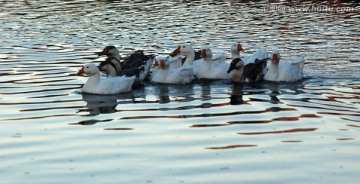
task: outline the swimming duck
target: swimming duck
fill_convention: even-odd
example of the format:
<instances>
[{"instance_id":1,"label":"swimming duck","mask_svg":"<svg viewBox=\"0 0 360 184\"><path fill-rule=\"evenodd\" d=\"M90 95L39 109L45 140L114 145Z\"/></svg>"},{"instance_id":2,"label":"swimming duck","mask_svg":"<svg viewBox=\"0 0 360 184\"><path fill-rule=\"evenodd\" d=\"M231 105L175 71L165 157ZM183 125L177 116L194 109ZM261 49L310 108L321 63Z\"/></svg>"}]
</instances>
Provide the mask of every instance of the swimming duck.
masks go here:
<instances>
[{"instance_id":1,"label":"swimming duck","mask_svg":"<svg viewBox=\"0 0 360 184\"><path fill-rule=\"evenodd\" d=\"M119 52L116 48L115 46L106 46L103 50L102 52L98 53L98 57L99 56L105 55L108 56L108 60L107 58L103 63L102 61L99 66L100 71L110 77L120 76L122 70L121 59Z\"/></svg>"},{"instance_id":2,"label":"swimming duck","mask_svg":"<svg viewBox=\"0 0 360 184\"><path fill-rule=\"evenodd\" d=\"M240 52L245 52L240 43L241 42L234 42L231 46L231 54L233 59L238 58L240 58Z\"/></svg>"},{"instance_id":3,"label":"swimming duck","mask_svg":"<svg viewBox=\"0 0 360 184\"><path fill-rule=\"evenodd\" d=\"M243 61L239 58L234 58L230 64L230 66L227 72L229 74L229 78L231 81L239 83L244 81L243 77L244 67L245 66Z\"/></svg>"},{"instance_id":4,"label":"swimming duck","mask_svg":"<svg viewBox=\"0 0 360 184\"><path fill-rule=\"evenodd\" d=\"M226 72L229 67L229 64L225 62L225 57L223 53L217 54L214 58L211 48L208 46L204 46L201 50L201 55L203 59L203 60L200 64L198 70L195 71L195 76L199 79L227 79L228 77L228 73Z\"/></svg>"},{"instance_id":5,"label":"swimming duck","mask_svg":"<svg viewBox=\"0 0 360 184\"><path fill-rule=\"evenodd\" d=\"M154 56L152 55L145 55L141 49L132 53L129 56L125 57L122 62L120 56L119 52L115 46L106 46L97 56L106 55L109 57L105 61L100 63L99 67L100 71L107 75L108 77L112 77L124 75L129 76L137 76L138 80L142 81L146 79L149 73L150 68L152 64Z\"/></svg>"},{"instance_id":6,"label":"swimming duck","mask_svg":"<svg viewBox=\"0 0 360 184\"><path fill-rule=\"evenodd\" d=\"M228 69L227 72L229 76L229 79L234 82L241 82L245 81L243 79L244 66L245 66L243 59L247 59L245 58L240 59L240 52L244 52L244 50L239 42L234 42L231 46L231 53L233 60L232 60Z\"/></svg>"},{"instance_id":7,"label":"swimming duck","mask_svg":"<svg viewBox=\"0 0 360 184\"><path fill-rule=\"evenodd\" d=\"M129 92L130 91L135 80L135 76L129 77L124 76L118 77L104 78L100 78L100 72L98 68L98 67L91 63L87 64L86 64L77 72L77 76L78 75L86 74L89 78L83 86L82 88L82 92L93 94L107 95L108 94L116 94L120 93Z\"/></svg>"},{"instance_id":8,"label":"swimming duck","mask_svg":"<svg viewBox=\"0 0 360 184\"><path fill-rule=\"evenodd\" d=\"M292 82L300 80L303 78L303 73L304 61L305 63L304 57L297 57L292 61L280 62L281 57L279 51L277 50L273 50L271 56L270 55L271 62L269 68L264 77L265 80L270 81L280 82L281 81L288 82Z\"/></svg>"},{"instance_id":9,"label":"swimming duck","mask_svg":"<svg viewBox=\"0 0 360 184\"><path fill-rule=\"evenodd\" d=\"M249 56L240 58L240 51L244 51L241 44L238 42L236 42L232 44L231 48L231 52L233 59L239 58L242 62L242 64L239 60L235 60L233 64L232 63L232 68L230 67L228 71L230 71L234 70L234 73L230 75L230 79L235 82L257 82L262 80L266 72L266 62L268 58L268 54L267 50L263 48L258 50L253 54ZM235 76L231 76L231 75L235 74Z\"/></svg>"},{"instance_id":10,"label":"swimming duck","mask_svg":"<svg viewBox=\"0 0 360 184\"><path fill-rule=\"evenodd\" d=\"M182 67L175 68L177 67L172 67L169 71L169 72L166 78L166 83L175 84L185 84L190 83L194 79L193 64L195 58L195 54L194 50L190 44L181 44L169 55L175 57L179 55L186 56L186 60L184 62L181 66Z\"/></svg>"}]
</instances>

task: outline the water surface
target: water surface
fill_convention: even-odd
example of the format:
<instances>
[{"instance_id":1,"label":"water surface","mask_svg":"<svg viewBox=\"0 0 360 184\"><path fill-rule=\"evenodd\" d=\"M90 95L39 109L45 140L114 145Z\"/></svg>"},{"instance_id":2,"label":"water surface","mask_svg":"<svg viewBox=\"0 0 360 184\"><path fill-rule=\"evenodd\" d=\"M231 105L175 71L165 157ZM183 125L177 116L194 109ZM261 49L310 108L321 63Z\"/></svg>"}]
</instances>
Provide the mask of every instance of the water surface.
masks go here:
<instances>
[{"instance_id":1,"label":"water surface","mask_svg":"<svg viewBox=\"0 0 360 184\"><path fill-rule=\"evenodd\" d=\"M141 1L137 2L117 1L21 1L0 3L0 41L0 141L0 183L237 183L241 182L264 183L355 183L359 180L360 127L359 30L359 4L353 1L338 1L334 2L306 1L299 4L283 1L271 5L297 6L322 5L333 7L350 7L358 11L340 12L293 12L263 11L268 1L244 2L181 1L165 2ZM137 49L144 49L147 54L166 54L172 51L178 43L191 42L196 49L208 43L216 50L222 50L230 60L230 43L240 40L248 55L260 48L279 49L285 61L301 55L306 59L305 80L294 83L233 84L227 81L197 82L187 85L157 85L148 83L130 93L108 96L89 95L78 93L86 78L73 75L85 63L103 61L95 55L106 45L115 44L123 55Z\"/></svg>"}]
</instances>

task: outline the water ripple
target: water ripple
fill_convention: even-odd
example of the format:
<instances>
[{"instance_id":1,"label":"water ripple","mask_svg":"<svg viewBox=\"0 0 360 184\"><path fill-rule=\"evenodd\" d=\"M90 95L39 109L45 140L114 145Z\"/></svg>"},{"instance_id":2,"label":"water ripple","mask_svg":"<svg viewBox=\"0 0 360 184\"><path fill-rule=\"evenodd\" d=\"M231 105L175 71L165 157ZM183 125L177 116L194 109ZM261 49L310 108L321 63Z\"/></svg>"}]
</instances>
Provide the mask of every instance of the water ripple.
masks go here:
<instances>
[{"instance_id":1,"label":"water ripple","mask_svg":"<svg viewBox=\"0 0 360 184\"><path fill-rule=\"evenodd\" d=\"M220 1L50 1L3 1L0 6L0 67L0 127L1 131L0 176L3 183L60 183L76 183L81 177L83 183L175 183L287 183L295 180L311 183L347 183L359 180L359 133L360 123L359 23L359 3L355 1ZM292 59L296 56L305 56L305 80L294 83L233 84L227 81L197 82L187 85L159 85L147 83L142 87L126 94L104 96L83 94L78 91L87 78L74 75L83 64L91 62L97 64L105 58L96 56L105 45L115 45L123 57L135 50L143 50L147 54L167 55L180 43L192 43L196 49L208 44L216 51L223 51L228 61L231 61L230 46L235 40L241 42L246 52L241 55L249 55L260 48L279 49L284 61ZM337 12L292 12L266 11L267 5L276 6L307 6L350 7L357 11Z\"/></svg>"}]
</instances>

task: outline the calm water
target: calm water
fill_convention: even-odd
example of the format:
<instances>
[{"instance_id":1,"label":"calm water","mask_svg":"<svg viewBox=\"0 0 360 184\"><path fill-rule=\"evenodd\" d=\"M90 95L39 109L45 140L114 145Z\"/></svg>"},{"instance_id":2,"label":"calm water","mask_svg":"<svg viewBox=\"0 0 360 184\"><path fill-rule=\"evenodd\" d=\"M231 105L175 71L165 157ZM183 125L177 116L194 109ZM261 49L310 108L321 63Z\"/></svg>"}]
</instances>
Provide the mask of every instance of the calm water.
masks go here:
<instances>
[{"instance_id":1,"label":"calm water","mask_svg":"<svg viewBox=\"0 0 360 184\"><path fill-rule=\"evenodd\" d=\"M357 11L337 12L293 12L263 11L267 1L247 2L178 1L167 2L56 1L51 3L44 1L19 1L15 2L1 2L0 7L0 158L0 183L237 183L241 182L268 183L360 183L360 47L359 4L351 1L336 1L332 3L317 1L308 1L297 4L285 1L273 5L308 6L313 4L335 7L350 7ZM302 54L306 59L305 71L306 79L300 82L284 84L268 83L236 85L226 81L202 82L181 86L148 84L129 93L111 96L84 95L78 92L86 78L73 75L85 63L102 61L95 55L106 45L115 44L124 55L136 49L143 49L150 54L166 54L173 50L178 43L191 42L196 49L208 43L216 50L223 50L230 60L230 43L240 41L246 51L245 55L253 53L256 49L264 47L270 50L278 47L285 61Z\"/></svg>"}]
</instances>

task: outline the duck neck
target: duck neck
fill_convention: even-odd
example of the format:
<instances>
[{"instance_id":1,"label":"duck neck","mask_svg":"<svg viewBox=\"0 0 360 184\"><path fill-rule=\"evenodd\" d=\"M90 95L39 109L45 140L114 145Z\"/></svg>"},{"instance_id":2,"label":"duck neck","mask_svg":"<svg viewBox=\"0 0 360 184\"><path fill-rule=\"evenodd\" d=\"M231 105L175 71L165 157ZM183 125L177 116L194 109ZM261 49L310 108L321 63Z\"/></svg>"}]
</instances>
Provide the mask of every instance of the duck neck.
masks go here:
<instances>
[{"instance_id":1,"label":"duck neck","mask_svg":"<svg viewBox=\"0 0 360 184\"><path fill-rule=\"evenodd\" d=\"M211 62L212 58L212 56L210 57L211 56L206 56L205 58L204 56L204 61L207 62Z\"/></svg>"},{"instance_id":2,"label":"duck neck","mask_svg":"<svg viewBox=\"0 0 360 184\"><path fill-rule=\"evenodd\" d=\"M238 68L232 71L229 75L230 75L230 79L235 82L243 82L243 67L239 68Z\"/></svg>"},{"instance_id":3,"label":"duck neck","mask_svg":"<svg viewBox=\"0 0 360 184\"><path fill-rule=\"evenodd\" d=\"M272 61L269 68L269 72L274 73L278 73L278 68L279 64L277 63L278 64L274 64Z\"/></svg>"},{"instance_id":4,"label":"duck neck","mask_svg":"<svg viewBox=\"0 0 360 184\"><path fill-rule=\"evenodd\" d=\"M90 85L92 86L99 83L100 79L100 74L101 73L97 72L93 75L91 75L85 84L86 85Z\"/></svg>"},{"instance_id":5,"label":"duck neck","mask_svg":"<svg viewBox=\"0 0 360 184\"><path fill-rule=\"evenodd\" d=\"M107 56L109 57L113 57L116 58L119 62L121 58L120 59L120 55L118 51L117 51L113 54Z\"/></svg>"},{"instance_id":6,"label":"duck neck","mask_svg":"<svg viewBox=\"0 0 360 184\"><path fill-rule=\"evenodd\" d=\"M184 63L183 62L183 66L189 65L189 66L193 64L195 57L195 53L194 52L190 52L190 53L186 55L186 59Z\"/></svg>"},{"instance_id":7,"label":"duck neck","mask_svg":"<svg viewBox=\"0 0 360 184\"><path fill-rule=\"evenodd\" d=\"M240 58L240 52L234 51L232 51L231 54L232 54L232 58L235 59L236 58Z\"/></svg>"},{"instance_id":8,"label":"duck neck","mask_svg":"<svg viewBox=\"0 0 360 184\"><path fill-rule=\"evenodd\" d=\"M107 76L110 77L116 77L117 76L117 72L113 67L109 67L108 69L108 73Z\"/></svg>"}]
</instances>

